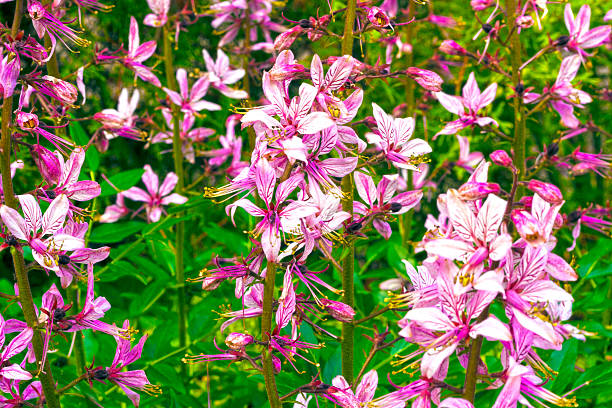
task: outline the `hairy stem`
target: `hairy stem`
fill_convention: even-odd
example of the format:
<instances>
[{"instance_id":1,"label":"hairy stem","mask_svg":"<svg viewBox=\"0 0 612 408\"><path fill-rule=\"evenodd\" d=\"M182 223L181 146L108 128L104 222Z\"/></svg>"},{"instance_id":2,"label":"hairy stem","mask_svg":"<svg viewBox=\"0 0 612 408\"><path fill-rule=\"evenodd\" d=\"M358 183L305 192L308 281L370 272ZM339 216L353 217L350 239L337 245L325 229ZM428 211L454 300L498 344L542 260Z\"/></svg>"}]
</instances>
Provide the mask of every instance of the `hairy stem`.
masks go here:
<instances>
[{"instance_id":1,"label":"hairy stem","mask_svg":"<svg viewBox=\"0 0 612 408\"><path fill-rule=\"evenodd\" d=\"M478 366L480 362L480 356L483 340L483 336L479 335L471 344L468 365L466 369L466 376L463 395L463 398L474 404L476 385L478 376L477 374ZM489 314L489 308L488 305L478 318L477 321L479 323L485 320Z\"/></svg>"},{"instance_id":2,"label":"hairy stem","mask_svg":"<svg viewBox=\"0 0 612 408\"><path fill-rule=\"evenodd\" d=\"M525 145L526 141L526 117L521 97L516 97L513 102L514 106L514 130L515 130L513 143L514 159L516 165L519 172L519 178L525 177L526 167L525 159L526 153ZM521 54L521 44L518 32L512 32L515 25L517 2L516 0L506 0L506 7L507 24L511 31L510 44L509 50L511 54L512 80L513 86L517 86L521 80L520 76Z\"/></svg>"},{"instance_id":3,"label":"hairy stem","mask_svg":"<svg viewBox=\"0 0 612 408\"><path fill-rule=\"evenodd\" d=\"M410 242L413 211L409 211L399 216L399 227L400 235L402 239L402 243L407 244ZM405 78L406 103L407 109L407 116L416 118L415 109L415 81L409 78ZM412 44L415 33L415 24L409 24L406 29L407 37L407 43ZM408 20L409 21L414 18L416 13L415 10L416 3L410 1ZM407 190L410 191L414 188L412 175L407 171ZM414 52L407 53L407 66L409 67L413 66L414 60Z\"/></svg>"},{"instance_id":4,"label":"hairy stem","mask_svg":"<svg viewBox=\"0 0 612 408\"><path fill-rule=\"evenodd\" d=\"M2 184L4 196L4 204L14 209L19 207L17 198L15 196L10 172L11 150L11 133L9 125L12 117L13 97L4 99L2 110L1 134L0 143L0 174L2 174ZM38 322L22 251L15 248L11 248L14 269L19 291L19 298L26 323L31 329L37 327ZM43 338L36 329L32 338L32 344L40 373L39 375L46 403L49 408L60 408L60 405L48 358L43 365ZM23 7L23 0L17 0L12 30L13 36L18 32Z\"/></svg>"},{"instance_id":5,"label":"hairy stem","mask_svg":"<svg viewBox=\"0 0 612 408\"><path fill-rule=\"evenodd\" d=\"M342 329L341 351L342 359L342 374L348 383L352 385L354 380L353 366L354 352L354 326L352 322L342 322ZM351 307L354 307L354 267L355 247L354 242L352 239L348 245L348 253L343 260L342 271L343 302ZM345 23L341 51L342 55L352 55L353 43L353 29L355 21L356 9L356 0L348 0L347 7L345 13ZM341 186L343 194L342 205L342 209L350 214L352 220L353 208L353 196L354 184L352 175L347 175L342 179Z\"/></svg>"},{"instance_id":6,"label":"hairy stem","mask_svg":"<svg viewBox=\"0 0 612 408\"><path fill-rule=\"evenodd\" d=\"M184 222L176 223L175 232L175 273L177 285L177 307L178 317L179 347L183 348L187 343L186 317L187 313L186 295L185 291L184 262L183 258L184 252L185 230ZM184 171L183 166L182 143L180 131L179 107L173 104L172 109L173 137L173 156L175 171L178 179L176 187L176 192L182 194L184 190ZM165 25L163 30L164 60L167 84L170 90L177 90L177 84L174 75L173 58L172 49L170 41L170 33ZM186 366L182 365L183 374L186 374ZM180 212L177 216L181 216Z\"/></svg>"},{"instance_id":7,"label":"hairy stem","mask_svg":"<svg viewBox=\"0 0 612 408\"><path fill-rule=\"evenodd\" d=\"M268 262L266 270L266 275L264 285L264 293L262 309L261 326L261 330L262 342L267 343L270 339L270 334L272 329L273 307L275 284L275 277L277 268L277 264L273 262ZM282 404L280 400L276 384L274 370L272 360L272 354L268 346L264 346L262 353L263 372L265 383L267 393L271 408L280 408Z\"/></svg>"}]
</instances>

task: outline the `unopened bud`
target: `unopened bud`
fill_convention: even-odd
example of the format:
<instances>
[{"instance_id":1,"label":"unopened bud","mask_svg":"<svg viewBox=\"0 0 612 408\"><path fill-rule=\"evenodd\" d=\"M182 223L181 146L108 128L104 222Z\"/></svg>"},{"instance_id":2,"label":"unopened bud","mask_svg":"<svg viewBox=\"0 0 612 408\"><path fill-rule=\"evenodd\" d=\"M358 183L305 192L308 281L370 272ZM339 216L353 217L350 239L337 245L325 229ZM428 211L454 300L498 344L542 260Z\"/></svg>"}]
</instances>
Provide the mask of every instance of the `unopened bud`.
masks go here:
<instances>
[{"instance_id":1,"label":"unopened bud","mask_svg":"<svg viewBox=\"0 0 612 408\"><path fill-rule=\"evenodd\" d=\"M448 55L459 55L461 56L466 55L467 51L457 43L455 41L451 40L446 40L441 43L441 44L439 48L440 51Z\"/></svg>"},{"instance_id":2,"label":"unopened bud","mask_svg":"<svg viewBox=\"0 0 612 408\"><path fill-rule=\"evenodd\" d=\"M78 95L78 91L76 87L70 83L66 81L47 75L42 77L44 84L51 92L53 97L59 101L63 103L71 105L75 103L77 99Z\"/></svg>"},{"instance_id":3,"label":"unopened bud","mask_svg":"<svg viewBox=\"0 0 612 408\"><path fill-rule=\"evenodd\" d=\"M442 90L441 86L443 82L442 78L439 75L432 71L427 70L414 67L410 67L406 70L406 74L416 81L423 88L432 92L439 92Z\"/></svg>"},{"instance_id":4,"label":"unopened bud","mask_svg":"<svg viewBox=\"0 0 612 408\"><path fill-rule=\"evenodd\" d=\"M202 282L202 289L208 291L212 291L218 288L221 283L224 279L210 278L204 278Z\"/></svg>"},{"instance_id":5,"label":"unopened bud","mask_svg":"<svg viewBox=\"0 0 612 408\"><path fill-rule=\"evenodd\" d=\"M568 215L567 220L568 218L568 222L573 223L577 222L582 216L582 212L579 210L575 210L577 211L574 211L569 214Z\"/></svg>"},{"instance_id":6,"label":"unopened bud","mask_svg":"<svg viewBox=\"0 0 612 408\"><path fill-rule=\"evenodd\" d=\"M566 35L563 35L559 37L558 38L554 43L554 45L558 46L562 46L560 47L567 45L570 39L570 37Z\"/></svg>"},{"instance_id":7,"label":"unopened bud","mask_svg":"<svg viewBox=\"0 0 612 408\"><path fill-rule=\"evenodd\" d=\"M312 28L312 24L310 20L308 19L300 19L298 23L300 27L305 29L310 28Z\"/></svg>"},{"instance_id":8,"label":"unopened bud","mask_svg":"<svg viewBox=\"0 0 612 408\"><path fill-rule=\"evenodd\" d=\"M495 183L490 183L470 182L462 185L458 190L461 199L471 201L485 198L487 196L490 194L495 194L499 193L500 189L499 185Z\"/></svg>"},{"instance_id":9,"label":"unopened bud","mask_svg":"<svg viewBox=\"0 0 612 408\"><path fill-rule=\"evenodd\" d=\"M401 203L397 202L394 202L390 203L390 208L391 212L396 212L400 211L403 207L403 206Z\"/></svg>"},{"instance_id":10,"label":"unopened bud","mask_svg":"<svg viewBox=\"0 0 612 408\"><path fill-rule=\"evenodd\" d=\"M554 142L547 146L546 150L546 154L548 157L552 157L556 155L557 154L559 150L559 144Z\"/></svg>"},{"instance_id":11,"label":"unopened bud","mask_svg":"<svg viewBox=\"0 0 612 408\"><path fill-rule=\"evenodd\" d=\"M297 38L304 30L300 24L284 32L277 36L274 42L274 49L277 51L282 51L290 48L293 43Z\"/></svg>"},{"instance_id":12,"label":"unopened bud","mask_svg":"<svg viewBox=\"0 0 612 408\"><path fill-rule=\"evenodd\" d=\"M563 201L563 197L561 192L559 188L552 184L539 181L540 180L530 180L527 186L528 189L537 194L543 199L549 203L554 204L558 204Z\"/></svg>"},{"instance_id":13,"label":"unopened bud","mask_svg":"<svg viewBox=\"0 0 612 408\"><path fill-rule=\"evenodd\" d=\"M225 344L230 348L234 350L239 350L250 344L254 343L254 337L248 334L233 332L228 335L225 340Z\"/></svg>"},{"instance_id":14,"label":"unopened bud","mask_svg":"<svg viewBox=\"0 0 612 408\"><path fill-rule=\"evenodd\" d=\"M320 302L327 312L335 319L344 322L351 322L355 315L355 311L349 306L341 302L334 301L324 298Z\"/></svg>"},{"instance_id":15,"label":"unopened bud","mask_svg":"<svg viewBox=\"0 0 612 408\"><path fill-rule=\"evenodd\" d=\"M490 157L491 161L497 165L505 167L512 168L513 164L512 160L505 150L497 150L493 152L492 152L489 157Z\"/></svg>"},{"instance_id":16,"label":"unopened bud","mask_svg":"<svg viewBox=\"0 0 612 408\"><path fill-rule=\"evenodd\" d=\"M281 367L282 367L280 359L274 355L272 355L272 359L273 369L275 374L279 374L281 371Z\"/></svg>"},{"instance_id":17,"label":"unopened bud","mask_svg":"<svg viewBox=\"0 0 612 408\"><path fill-rule=\"evenodd\" d=\"M525 86L521 83L519 82L515 88L517 95L522 95L525 90Z\"/></svg>"},{"instance_id":18,"label":"unopened bud","mask_svg":"<svg viewBox=\"0 0 612 408\"><path fill-rule=\"evenodd\" d=\"M486 23L482 25L482 27L483 31L488 34L493 30L493 26L491 24L487 23Z\"/></svg>"},{"instance_id":19,"label":"unopened bud","mask_svg":"<svg viewBox=\"0 0 612 408\"><path fill-rule=\"evenodd\" d=\"M58 183L62 173L61 165L59 160L56 155L51 152L51 151L40 145L34 145L31 150L31 154L33 159L45 181L50 184L56 184Z\"/></svg>"}]
</instances>

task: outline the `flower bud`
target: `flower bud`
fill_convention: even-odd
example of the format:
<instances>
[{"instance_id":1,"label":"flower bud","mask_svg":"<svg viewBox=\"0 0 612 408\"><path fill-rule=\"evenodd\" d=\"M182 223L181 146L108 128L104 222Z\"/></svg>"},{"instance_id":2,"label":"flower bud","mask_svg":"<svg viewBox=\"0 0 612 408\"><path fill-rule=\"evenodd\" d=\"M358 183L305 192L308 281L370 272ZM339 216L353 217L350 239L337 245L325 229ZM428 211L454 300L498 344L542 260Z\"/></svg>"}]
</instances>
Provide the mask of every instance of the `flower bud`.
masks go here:
<instances>
[{"instance_id":1,"label":"flower bud","mask_svg":"<svg viewBox=\"0 0 612 408\"><path fill-rule=\"evenodd\" d=\"M63 103L71 105L75 103L77 99L78 95L78 91L76 87L70 83L66 81L48 75L41 77L47 90L52 93L48 95L52 97Z\"/></svg>"},{"instance_id":2,"label":"flower bud","mask_svg":"<svg viewBox=\"0 0 612 408\"><path fill-rule=\"evenodd\" d=\"M458 190L461 199L471 201L485 198L489 194L495 194L499 193L500 189L499 185L495 183L489 183L469 182L462 185Z\"/></svg>"},{"instance_id":3,"label":"flower bud","mask_svg":"<svg viewBox=\"0 0 612 408\"><path fill-rule=\"evenodd\" d=\"M0 89L0 93L3 98L7 98L13 95L14 89L16 86L20 71L20 63L19 58L16 58L14 54L10 54L3 58L0 62L0 76L1 80Z\"/></svg>"},{"instance_id":4,"label":"flower bud","mask_svg":"<svg viewBox=\"0 0 612 408\"><path fill-rule=\"evenodd\" d=\"M34 129L39 126L39 121L38 116L32 113L25 112L21 111L16 111L16 121L18 125L21 129L26 131Z\"/></svg>"},{"instance_id":5,"label":"flower bud","mask_svg":"<svg viewBox=\"0 0 612 408\"><path fill-rule=\"evenodd\" d=\"M234 332L228 335L225 340L225 344L230 348L234 350L239 350L250 344L254 343L254 337L250 335L242 333Z\"/></svg>"},{"instance_id":6,"label":"flower bud","mask_svg":"<svg viewBox=\"0 0 612 408\"><path fill-rule=\"evenodd\" d=\"M274 50L278 51L282 51L290 48L293 43L302 32L303 32L304 28L300 25L294 27L284 32L277 36L274 42Z\"/></svg>"},{"instance_id":7,"label":"flower bud","mask_svg":"<svg viewBox=\"0 0 612 408\"><path fill-rule=\"evenodd\" d=\"M558 38L554 43L554 45L558 46L562 46L560 47L567 45L570 39L570 37L566 35L563 35L559 37Z\"/></svg>"},{"instance_id":8,"label":"flower bud","mask_svg":"<svg viewBox=\"0 0 612 408\"><path fill-rule=\"evenodd\" d=\"M209 278L211 277L203 279L202 284L202 289L208 291L212 291L218 288L221 283L225 279Z\"/></svg>"},{"instance_id":9,"label":"flower bud","mask_svg":"<svg viewBox=\"0 0 612 408\"><path fill-rule=\"evenodd\" d=\"M49 150L40 145L35 145L31 150L31 154L33 159L45 181L50 184L56 184L58 183L62 173L61 165L57 157Z\"/></svg>"},{"instance_id":10,"label":"flower bud","mask_svg":"<svg viewBox=\"0 0 612 408\"><path fill-rule=\"evenodd\" d=\"M324 298L320 302L327 312L335 319L344 322L350 322L354 319L355 311L351 307L341 302L334 301Z\"/></svg>"},{"instance_id":11,"label":"flower bud","mask_svg":"<svg viewBox=\"0 0 612 408\"><path fill-rule=\"evenodd\" d=\"M443 41L439 48L440 51L448 55L458 55L462 56L467 54L467 51L457 43L455 41L451 40L447 40Z\"/></svg>"},{"instance_id":12,"label":"flower bud","mask_svg":"<svg viewBox=\"0 0 612 408\"><path fill-rule=\"evenodd\" d=\"M559 188L552 184L543 182L536 180L530 180L527 186L528 189L537 194L543 199L549 203L554 204L558 204L563 201L563 197L561 192Z\"/></svg>"},{"instance_id":13,"label":"flower bud","mask_svg":"<svg viewBox=\"0 0 612 408\"><path fill-rule=\"evenodd\" d=\"M556 156L559 151L559 144L554 142L552 143L546 147L546 156L551 157Z\"/></svg>"},{"instance_id":14,"label":"flower bud","mask_svg":"<svg viewBox=\"0 0 612 408\"><path fill-rule=\"evenodd\" d=\"M487 23L486 23L482 25L482 30L487 34L491 33L492 29L493 31L493 26L491 24Z\"/></svg>"},{"instance_id":15,"label":"flower bud","mask_svg":"<svg viewBox=\"0 0 612 408\"><path fill-rule=\"evenodd\" d=\"M422 87L427 90L434 92L439 92L442 90L441 86L443 82L442 78L439 75L432 71L427 70L414 67L410 67L406 70L406 74L414 80Z\"/></svg>"},{"instance_id":16,"label":"flower bud","mask_svg":"<svg viewBox=\"0 0 612 408\"><path fill-rule=\"evenodd\" d=\"M491 161L497 165L505 167L512 168L514 167L512 160L505 150L497 150L493 152L492 152L489 157L490 157Z\"/></svg>"},{"instance_id":17,"label":"flower bud","mask_svg":"<svg viewBox=\"0 0 612 408\"><path fill-rule=\"evenodd\" d=\"M282 364L281 366L281 361L277 356L273 355L272 354L272 359L273 369L275 374L279 374L281 371L281 370Z\"/></svg>"}]
</instances>

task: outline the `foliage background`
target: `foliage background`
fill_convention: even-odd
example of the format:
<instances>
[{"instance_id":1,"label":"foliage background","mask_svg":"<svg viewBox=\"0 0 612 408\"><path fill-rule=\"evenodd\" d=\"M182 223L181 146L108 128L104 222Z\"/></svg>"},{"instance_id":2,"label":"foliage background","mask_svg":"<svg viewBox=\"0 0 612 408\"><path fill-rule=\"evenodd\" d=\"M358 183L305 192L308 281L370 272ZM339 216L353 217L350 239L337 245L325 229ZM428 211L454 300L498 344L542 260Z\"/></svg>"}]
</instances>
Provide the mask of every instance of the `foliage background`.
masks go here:
<instances>
[{"instance_id":1,"label":"foliage background","mask_svg":"<svg viewBox=\"0 0 612 408\"><path fill-rule=\"evenodd\" d=\"M180 361L184 354L214 354L213 336L221 345L224 337L219 333L218 305L240 305L229 282L213 292L203 292L198 284L186 284L189 303L188 350L178 349L172 225L178 220L171 217L151 226L137 219L111 224L95 224L90 239L91 246L112 245L109 261L97 267L97 292L106 296L112 305L105 321L119 323L128 318L140 332L150 334L141 359L131 367L145 367L150 381L162 385L163 395L156 397L143 396L142 407L206 407L209 400L216 407L261 407L266 406L262 375L242 372L240 363L230 366L223 362L186 366ZM575 301L572 324L597 334L584 343L573 339L565 342L562 350L540 353L552 368L562 373L548 387L561 394L589 380L590 384L574 393L582 407L612 406L612 355L610 351L612 308L612 238L583 229L582 237L572 256L581 279L571 285ZM202 186L224 184L223 178L209 177L192 189L184 219L188 219L185 276L194 278L215 256L228 257L247 253L249 240L242 231L248 229L249 221L243 213L237 213L238 227L232 227L222 205L202 198ZM386 294L377 287L380 281L405 274L401 258L413 262L422 259L402 243L395 227L389 242L376 235L357 243L356 314L363 317L384 301ZM104 155L88 150L85 176L107 175L120 189L139 183L143 165L149 163L161 177L174 169L167 145L159 144L150 146L117 137ZM459 25L452 29L419 23L414 49L414 62L429 60L447 35L472 49L482 49L482 40L470 41L478 26L467 2L433 1L434 13L454 17ZM103 48L116 49L127 42L130 15L139 20L141 41L161 37L159 32L141 23L148 10L145 1L119 0L110 14L101 13L85 17L86 38ZM115 105L122 87L133 88L133 75L118 63L86 71L88 101L78 114L83 118ZM562 210L566 214L589 203L604 203L610 199L610 181L589 173L577 177L549 172L541 177L561 186L566 202ZM340 372L340 345L330 339L322 350L314 350L310 357L321 366L296 363L305 372L299 375L287 367L277 380L281 395L292 390L291 385L306 383L320 371L320 379L327 383ZM214 50L220 37L210 26L211 18L204 16L180 35L174 67L205 69L200 49ZM458 145L454 136L443 136L432 142L431 137L452 116L434 101L428 105L426 129L419 114L415 136L428 135L434 151L430 157L432 167L458 159ZM358 119L371 114L371 101L389 111L406 100L406 79L387 80L373 79L364 84L365 97ZM611 51L603 46L578 74L584 91L600 95L610 88ZM463 184L469 173L455 168L440 184L436 191L429 191L412 218L412 239L417 242L425 231L423 224L427 213L437 214L435 195ZM527 154L533 156L560 135L557 114L545 111L528 121L528 137L534 149ZM74 388L70 406L84 407L105 394L105 407L131 405L119 389L83 383ZM544 33L565 34L561 4L550 4L542 33L533 28L522 39L528 55L532 55L548 41ZM116 345L111 337L83 331L87 361L107 366L112 360ZM410 379L389 365L396 354L406 354L412 349L402 340L386 353L379 353L369 367L377 369L383 385L388 375L395 384L404 384ZM553 52L529 67L526 87L553 83L561 58ZM293 21L326 12L327 2L300 0L277 6L274 16L280 22L280 12ZM158 109L166 102L162 91L139 81L141 96L138 113L149 112L156 126L165 126ZM512 134L511 87L501 85L489 116L496 118L505 134ZM292 47L299 61L309 60L314 52L324 57L339 54L339 44L331 39L312 43L300 38ZM67 341L56 338L61 350L50 356L57 381L61 386L75 377L76 367L66 361ZM227 98L209 95L210 100L223 105L223 111L206 113L197 123L225 134L225 120L232 109ZM356 43L354 53L373 65L379 57L384 61L384 47L374 33ZM612 115L609 101L596 101L578 116L582 121L590 117L609 132ZM92 57L90 49L74 55L60 47L58 57L61 74L71 73ZM472 151L480 151L486 156L495 149L510 150L510 143L492 143L488 135L466 131L461 134L470 137ZM584 151L610 153L610 140L591 132L582 136ZM1 256L0 292L12 293L11 261L6 251ZM445 77L444 92L456 94L469 74L451 65L452 77ZM361 334L372 334L368 327L356 331L356 368L361 367L370 344ZM51 279L37 270L29 275L37 305ZM15 177L16 193L21 193L39 176L35 168L25 169ZM99 215L114 199L114 191L104 182L103 191L90 210ZM73 137L86 139L99 126L91 120L69 127ZM590 2L593 10L592 25L599 25L605 12L612 7L612 1ZM499 351L486 342L483 353L490 370L501 369L498 359ZM387 326L396 334L399 315L388 313L373 320L379 328ZM195 165L187 166L187 185L205 172L204 158L197 158ZM479 86L504 79L499 75L475 66ZM570 260L564 249L571 245L571 230L563 229L556 252ZM504 186L511 185L509 173L497 168L490 178ZM486 391L478 396L478 407L490 406L498 391ZM0 21L10 21L13 4L0 5ZM250 78L254 100L261 96L258 76ZM304 323L302 340L316 342L313 330ZM560 155L570 153L576 146L575 140L560 144ZM449 382L461 385L463 371L449 372ZM331 284L340 287L338 273L331 268L326 273ZM408 57L394 60L393 69L407 68ZM163 78L160 40L157 53L158 77ZM322 325L339 333L339 323L329 320ZM309 266L315 270L327 267L322 259ZM417 17L427 15L427 6L417 6ZM342 18L329 26L341 33ZM20 311L16 306L6 309L7 318ZM208 2L196 2L204 14L208 9ZM216 135L205 148L217 148ZM255 54L256 60L265 61L266 54ZM232 58L234 65L242 64L239 58ZM320 398L320 406L332 405ZM334 9L344 5L334 0ZM580 1L571 3L576 11Z\"/></svg>"}]
</instances>

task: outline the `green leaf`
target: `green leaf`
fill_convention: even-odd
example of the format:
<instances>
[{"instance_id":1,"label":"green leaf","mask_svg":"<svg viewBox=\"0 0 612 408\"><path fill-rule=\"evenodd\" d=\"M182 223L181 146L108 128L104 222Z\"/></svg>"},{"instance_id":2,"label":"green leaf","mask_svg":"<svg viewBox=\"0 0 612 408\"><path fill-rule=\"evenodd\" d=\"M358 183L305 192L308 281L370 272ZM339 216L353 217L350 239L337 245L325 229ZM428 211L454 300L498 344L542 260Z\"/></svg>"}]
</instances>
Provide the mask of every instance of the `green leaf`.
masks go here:
<instances>
[{"instance_id":1,"label":"green leaf","mask_svg":"<svg viewBox=\"0 0 612 408\"><path fill-rule=\"evenodd\" d=\"M110 182L118 189L122 191L126 190L135 185L139 182L142 177L144 173L144 169L134 169L122 172L109 177ZM101 196L108 196L116 194L118 192L105 180L101 185Z\"/></svg>"},{"instance_id":2,"label":"green leaf","mask_svg":"<svg viewBox=\"0 0 612 408\"><path fill-rule=\"evenodd\" d=\"M90 241L96 243L102 243L104 244L120 242L124 239L141 231L148 224L138 221L128 221L128 222L98 225L93 231L90 237Z\"/></svg>"},{"instance_id":3,"label":"green leaf","mask_svg":"<svg viewBox=\"0 0 612 408\"><path fill-rule=\"evenodd\" d=\"M570 339L563 344L562 350L554 351L551 355L551 361L550 366L555 370L560 372L560 373L555 380L552 387L552 391L558 394L563 393L574 377L575 371L574 369L577 357L578 350L577 349L577 339Z\"/></svg>"}]
</instances>

